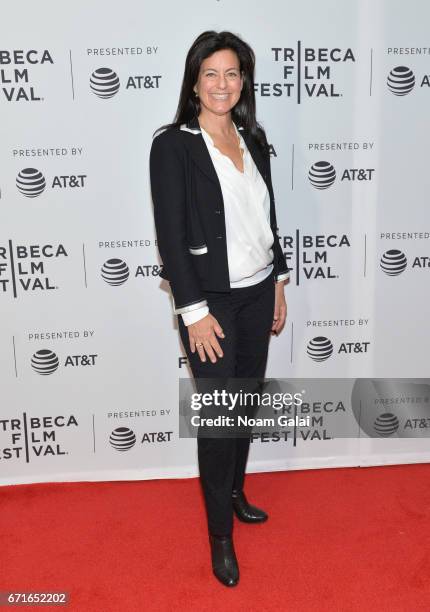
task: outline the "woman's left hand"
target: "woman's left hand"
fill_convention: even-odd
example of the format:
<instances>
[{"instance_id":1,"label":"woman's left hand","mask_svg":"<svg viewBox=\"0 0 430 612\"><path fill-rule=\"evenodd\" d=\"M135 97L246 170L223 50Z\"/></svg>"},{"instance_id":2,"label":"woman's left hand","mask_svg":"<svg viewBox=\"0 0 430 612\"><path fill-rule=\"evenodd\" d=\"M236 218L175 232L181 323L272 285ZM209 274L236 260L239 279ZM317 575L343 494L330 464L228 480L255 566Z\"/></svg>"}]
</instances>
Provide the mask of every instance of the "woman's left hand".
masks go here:
<instances>
[{"instance_id":1,"label":"woman's left hand","mask_svg":"<svg viewBox=\"0 0 430 612\"><path fill-rule=\"evenodd\" d=\"M284 282L282 281L275 284L275 302L273 322L271 333L277 335L281 332L285 324L286 319L287 315L287 306L284 291Z\"/></svg>"}]
</instances>

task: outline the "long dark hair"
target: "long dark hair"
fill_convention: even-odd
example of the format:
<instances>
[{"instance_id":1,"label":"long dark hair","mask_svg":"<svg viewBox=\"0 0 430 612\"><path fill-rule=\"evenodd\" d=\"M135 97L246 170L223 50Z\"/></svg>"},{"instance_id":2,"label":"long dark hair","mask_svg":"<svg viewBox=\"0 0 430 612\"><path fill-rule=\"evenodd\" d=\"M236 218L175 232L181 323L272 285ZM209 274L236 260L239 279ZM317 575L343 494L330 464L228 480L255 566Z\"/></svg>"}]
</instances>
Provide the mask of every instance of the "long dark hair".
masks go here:
<instances>
[{"instance_id":1,"label":"long dark hair","mask_svg":"<svg viewBox=\"0 0 430 612\"><path fill-rule=\"evenodd\" d=\"M173 122L162 126L156 130L154 134L161 130L177 127L187 122L200 113L200 99L194 95L193 88L198 79L201 64L204 60L215 52L224 49L229 49L235 52L239 60L239 65L243 78L243 84L240 99L231 111L232 117L236 124L245 128L255 139L263 151L267 151L268 144L265 132L261 125L256 121L254 85L255 55L251 47L236 35L228 31L217 32L213 31L206 31L199 35L193 43L187 54L178 107Z\"/></svg>"}]
</instances>

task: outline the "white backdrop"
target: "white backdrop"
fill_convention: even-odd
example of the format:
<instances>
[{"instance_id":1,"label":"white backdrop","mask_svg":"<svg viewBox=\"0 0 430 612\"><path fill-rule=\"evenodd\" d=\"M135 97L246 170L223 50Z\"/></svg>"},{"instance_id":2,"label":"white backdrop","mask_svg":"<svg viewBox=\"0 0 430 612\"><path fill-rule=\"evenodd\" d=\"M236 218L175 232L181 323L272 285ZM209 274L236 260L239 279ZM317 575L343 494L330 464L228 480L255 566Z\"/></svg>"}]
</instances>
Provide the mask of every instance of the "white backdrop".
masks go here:
<instances>
[{"instance_id":1,"label":"white backdrop","mask_svg":"<svg viewBox=\"0 0 430 612\"><path fill-rule=\"evenodd\" d=\"M286 289L289 316L283 334L271 340L266 377L297 378L425 378L428 374L429 227L428 116L430 72L429 8L421 1L330 0L309 2L188 0L185 4L165 1L134 0L61 3L43 1L6 4L0 27L1 132L0 151L0 359L2 378L0 429L0 483L82 480L144 479L197 476L196 440L178 438L178 379L190 376L172 311L167 282L159 279L160 262L156 246L147 162L153 130L174 118L187 50L197 35L208 29L233 31L250 43L257 56L256 83L257 113L272 145L272 170L280 235L292 278ZM324 439L324 401L338 401L335 388L311 405L311 413L320 417L311 440L253 442L247 471L257 471L429 461L430 451L425 431L430 422L425 409L429 397L405 398L400 386L375 407L375 419L386 413L399 421L391 436L374 438L358 427L357 439ZM416 422L421 419L419 437L405 437L409 421ZM330 357L318 362L308 354L328 345Z\"/></svg>"}]
</instances>

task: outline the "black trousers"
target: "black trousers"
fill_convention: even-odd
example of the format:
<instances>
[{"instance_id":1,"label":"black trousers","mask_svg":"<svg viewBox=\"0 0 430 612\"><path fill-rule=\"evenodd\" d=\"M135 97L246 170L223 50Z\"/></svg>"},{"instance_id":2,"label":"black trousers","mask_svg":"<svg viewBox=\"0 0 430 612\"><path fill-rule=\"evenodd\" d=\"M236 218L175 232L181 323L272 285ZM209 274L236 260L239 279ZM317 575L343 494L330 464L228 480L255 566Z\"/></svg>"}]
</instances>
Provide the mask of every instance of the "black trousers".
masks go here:
<instances>
[{"instance_id":1,"label":"black trousers","mask_svg":"<svg viewBox=\"0 0 430 612\"><path fill-rule=\"evenodd\" d=\"M274 312L275 294L274 271L270 275L258 284L248 287L232 289L230 293L204 292L208 303L210 313L217 319L226 337L217 339L225 355L213 364L206 354L206 362L202 362L197 351L193 354L190 349L188 329L184 324L181 316L177 316L181 340L187 355L194 378L264 378L267 361L268 348ZM201 483L205 500L209 533L216 535L232 535L233 524L232 489L243 489L250 440L249 436L233 438L197 438L198 458Z\"/></svg>"}]
</instances>

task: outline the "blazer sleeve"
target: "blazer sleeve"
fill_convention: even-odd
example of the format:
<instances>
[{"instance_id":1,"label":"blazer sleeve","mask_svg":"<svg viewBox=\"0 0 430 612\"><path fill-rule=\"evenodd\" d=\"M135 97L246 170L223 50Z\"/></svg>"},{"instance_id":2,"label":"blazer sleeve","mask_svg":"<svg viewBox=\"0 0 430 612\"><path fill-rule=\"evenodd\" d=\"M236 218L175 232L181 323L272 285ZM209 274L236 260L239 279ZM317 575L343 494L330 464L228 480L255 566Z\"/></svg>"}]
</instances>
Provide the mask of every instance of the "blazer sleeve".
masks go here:
<instances>
[{"instance_id":1,"label":"blazer sleeve","mask_svg":"<svg viewBox=\"0 0 430 612\"><path fill-rule=\"evenodd\" d=\"M150 177L156 235L158 248L171 288L174 314L183 314L207 306L207 301L202 293L198 277L192 261L192 256L188 249L187 234L186 177L185 151L178 138L171 129L158 135L153 139L150 152Z\"/></svg>"},{"instance_id":2,"label":"blazer sleeve","mask_svg":"<svg viewBox=\"0 0 430 612\"><path fill-rule=\"evenodd\" d=\"M277 261L278 272L275 279L276 282L287 280L290 278L289 270L283 253L278 232L275 202L271 174L271 164L270 153L267 151L266 158L266 162L272 202L270 220L272 229L274 236L274 242L273 247L274 257Z\"/></svg>"}]
</instances>

